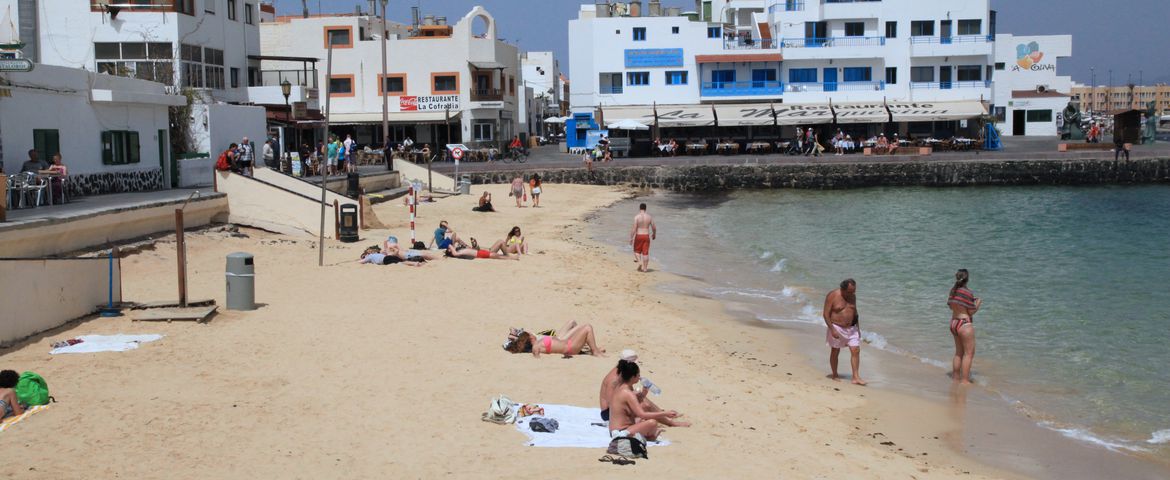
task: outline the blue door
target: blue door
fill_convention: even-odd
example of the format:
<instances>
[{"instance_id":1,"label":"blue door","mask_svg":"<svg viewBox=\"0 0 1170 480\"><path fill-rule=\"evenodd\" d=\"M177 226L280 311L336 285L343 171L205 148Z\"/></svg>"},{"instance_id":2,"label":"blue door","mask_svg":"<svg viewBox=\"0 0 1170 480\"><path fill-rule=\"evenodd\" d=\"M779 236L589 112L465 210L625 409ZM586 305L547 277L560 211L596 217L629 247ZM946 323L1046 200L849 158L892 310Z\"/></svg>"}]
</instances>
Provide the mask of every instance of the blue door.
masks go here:
<instances>
[{"instance_id":1,"label":"blue door","mask_svg":"<svg viewBox=\"0 0 1170 480\"><path fill-rule=\"evenodd\" d=\"M823 81L824 79L823 90L826 92L833 92L837 91L837 68L823 68Z\"/></svg>"},{"instance_id":2,"label":"blue door","mask_svg":"<svg viewBox=\"0 0 1170 480\"><path fill-rule=\"evenodd\" d=\"M777 77L775 69L752 69L752 88L765 88L774 85Z\"/></svg>"},{"instance_id":3,"label":"blue door","mask_svg":"<svg viewBox=\"0 0 1170 480\"><path fill-rule=\"evenodd\" d=\"M712 76L712 88L720 89L725 88L731 88L736 80L736 70L714 70L711 72Z\"/></svg>"}]
</instances>

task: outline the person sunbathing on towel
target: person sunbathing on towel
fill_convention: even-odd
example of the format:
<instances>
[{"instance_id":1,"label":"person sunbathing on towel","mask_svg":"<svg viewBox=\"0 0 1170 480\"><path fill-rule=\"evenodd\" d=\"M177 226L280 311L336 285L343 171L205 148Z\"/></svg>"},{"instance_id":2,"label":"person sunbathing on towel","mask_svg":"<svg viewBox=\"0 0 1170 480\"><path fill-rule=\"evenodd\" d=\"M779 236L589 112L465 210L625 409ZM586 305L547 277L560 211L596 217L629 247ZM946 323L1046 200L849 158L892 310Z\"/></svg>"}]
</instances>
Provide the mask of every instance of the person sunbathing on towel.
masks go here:
<instances>
[{"instance_id":1,"label":"person sunbathing on towel","mask_svg":"<svg viewBox=\"0 0 1170 480\"><path fill-rule=\"evenodd\" d=\"M616 366L603 379L599 396L602 420L610 421L610 401L615 391L622 383ZM648 412L659 412L664 411L647 397L651 385L648 379L643 379L643 388L635 395L641 407ZM621 352L619 363L624 362L637 363L637 353L629 348ZM671 427L689 427L691 423L676 421L669 419L663 419L659 422Z\"/></svg>"},{"instance_id":2,"label":"person sunbathing on towel","mask_svg":"<svg viewBox=\"0 0 1170 480\"><path fill-rule=\"evenodd\" d=\"M619 360L617 368L621 383L614 391L609 403L610 411L609 429L611 438L626 437L632 436L644 440L656 440L661 432L659 425L677 417L678 413L672 410L666 411L650 412L643 408L632 386L640 381L640 371L637 363Z\"/></svg>"},{"instance_id":3,"label":"person sunbathing on towel","mask_svg":"<svg viewBox=\"0 0 1170 480\"><path fill-rule=\"evenodd\" d=\"M404 260L395 254L385 254L381 252L380 248L376 246L372 246L367 248L362 254L358 264L390 265L399 263L410 266L422 266L424 261L414 260Z\"/></svg>"},{"instance_id":4,"label":"person sunbathing on towel","mask_svg":"<svg viewBox=\"0 0 1170 480\"><path fill-rule=\"evenodd\" d=\"M475 248L457 248L453 245L448 247L446 251L446 255L453 258L472 259L502 259L519 260L520 256L511 256L505 253L495 253L502 249L503 241L501 240L496 243L490 250L479 249Z\"/></svg>"},{"instance_id":5,"label":"person sunbathing on towel","mask_svg":"<svg viewBox=\"0 0 1170 480\"><path fill-rule=\"evenodd\" d=\"M530 352L537 358L542 354L561 354L566 358L581 354L584 347L588 346L590 355L597 356L604 356L605 350L597 346L593 327L589 325L576 325L575 322L571 322L572 327L566 331L558 332L560 336L547 336L537 335L527 332L522 332L505 348L512 353L519 353Z\"/></svg>"},{"instance_id":6,"label":"person sunbathing on towel","mask_svg":"<svg viewBox=\"0 0 1170 480\"><path fill-rule=\"evenodd\" d=\"M19 374L13 370L4 370L0 372L0 419L6 418L10 416L18 416L24 413L25 409L18 401L14 391L19 379Z\"/></svg>"}]
</instances>

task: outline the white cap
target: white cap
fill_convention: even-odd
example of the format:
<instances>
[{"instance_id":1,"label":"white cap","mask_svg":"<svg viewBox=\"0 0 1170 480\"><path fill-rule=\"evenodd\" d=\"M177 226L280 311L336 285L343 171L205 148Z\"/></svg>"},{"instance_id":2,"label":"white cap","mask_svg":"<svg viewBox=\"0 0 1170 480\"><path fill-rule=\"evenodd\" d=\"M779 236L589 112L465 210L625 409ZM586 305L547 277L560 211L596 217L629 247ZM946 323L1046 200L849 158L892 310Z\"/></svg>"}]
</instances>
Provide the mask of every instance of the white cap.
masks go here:
<instances>
[{"instance_id":1,"label":"white cap","mask_svg":"<svg viewBox=\"0 0 1170 480\"><path fill-rule=\"evenodd\" d=\"M637 354L634 350L630 349L626 349L621 352L620 359L628 361L632 361L636 362L637 358Z\"/></svg>"}]
</instances>

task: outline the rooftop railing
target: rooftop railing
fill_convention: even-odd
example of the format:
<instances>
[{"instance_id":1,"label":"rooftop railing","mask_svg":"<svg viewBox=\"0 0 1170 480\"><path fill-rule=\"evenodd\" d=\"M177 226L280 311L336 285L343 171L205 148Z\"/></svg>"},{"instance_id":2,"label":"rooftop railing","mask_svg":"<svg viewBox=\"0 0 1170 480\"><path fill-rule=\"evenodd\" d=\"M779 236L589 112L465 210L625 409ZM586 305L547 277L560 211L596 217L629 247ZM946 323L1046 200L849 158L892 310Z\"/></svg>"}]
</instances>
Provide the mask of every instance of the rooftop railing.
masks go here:
<instances>
[{"instance_id":1,"label":"rooftop railing","mask_svg":"<svg viewBox=\"0 0 1170 480\"><path fill-rule=\"evenodd\" d=\"M293 85L305 86L311 88L318 88L317 74L317 70L313 69L306 70L298 69L290 69L286 70L264 70L260 71L259 84L249 86L279 86L286 80Z\"/></svg>"},{"instance_id":2,"label":"rooftop railing","mask_svg":"<svg viewBox=\"0 0 1170 480\"><path fill-rule=\"evenodd\" d=\"M781 40L781 48L818 48L841 47L874 46L881 46L885 45L886 38L877 36L869 37L860 37L849 36L845 37L816 37L794 38L785 38Z\"/></svg>"}]
</instances>

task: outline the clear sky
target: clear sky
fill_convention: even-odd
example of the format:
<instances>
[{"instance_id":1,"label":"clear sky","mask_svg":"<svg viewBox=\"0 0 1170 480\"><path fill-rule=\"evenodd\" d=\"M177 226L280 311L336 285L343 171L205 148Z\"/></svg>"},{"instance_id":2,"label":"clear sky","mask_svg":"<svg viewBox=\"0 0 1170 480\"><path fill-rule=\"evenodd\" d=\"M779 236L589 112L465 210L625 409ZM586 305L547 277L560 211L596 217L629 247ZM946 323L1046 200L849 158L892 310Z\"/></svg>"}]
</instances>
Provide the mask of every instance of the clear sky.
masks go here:
<instances>
[{"instance_id":1,"label":"clear sky","mask_svg":"<svg viewBox=\"0 0 1170 480\"><path fill-rule=\"evenodd\" d=\"M1095 68L1097 85L1108 85L1110 69L1115 86L1142 80L1145 84L1170 83L1170 0L992 0L992 8L998 11L998 32L1022 35L1073 34L1073 57L1059 62L1058 73L1071 76L1079 83L1090 83L1090 67ZM389 0L389 14L393 20L409 22L411 6L421 6L424 14L446 16L452 24L475 5L484 5L497 20L499 36L527 51L553 50L564 72L568 70L567 20L575 18L579 3L595 3L589 0ZM369 0L308 0L310 13L352 13L358 4L368 12ZM302 6L300 0L275 0L280 15L300 14ZM664 6L694 7L692 0L661 0Z\"/></svg>"}]
</instances>

